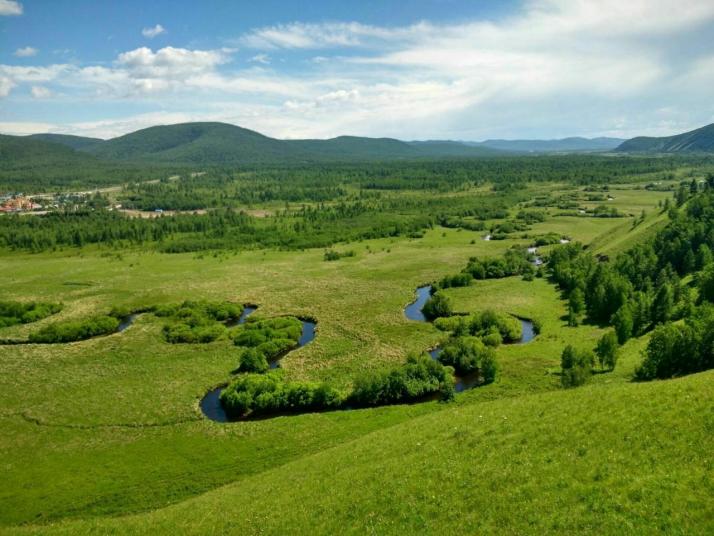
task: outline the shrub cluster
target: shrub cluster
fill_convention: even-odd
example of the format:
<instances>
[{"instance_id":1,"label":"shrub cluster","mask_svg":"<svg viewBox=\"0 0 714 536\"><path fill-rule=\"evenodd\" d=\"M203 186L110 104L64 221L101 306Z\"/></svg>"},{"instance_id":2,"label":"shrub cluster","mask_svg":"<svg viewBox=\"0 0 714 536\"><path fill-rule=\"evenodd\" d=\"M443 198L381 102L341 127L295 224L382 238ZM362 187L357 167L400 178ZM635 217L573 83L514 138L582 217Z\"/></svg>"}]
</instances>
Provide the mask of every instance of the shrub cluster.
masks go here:
<instances>
[{"instance_id":1,"label":"shrub cluster","mask_svg":"<svg viewBox=\"0 0 714 536\"><path fill-rule=\"evenodd\" d=\"M591 377L595 359L591 350L580 350L575 348L569 344L563 351L561 357L561 383L565 388L576 387L585 384Z\"/></svg>"},{"instance_id":2,"label":"shrub cluster","mask_svg":"<svg viewBox=\"0 0 714 536\"><path fill-rule=\"evenodd\" d=\"M527 252L521 249L509 249L501 258L487 258L481 259L474 257L470 258L464 272L469 274L475 279L494 279L507 277L517 275L532 271L532 266Z\"/></svg>"},{"instance_id":3,"label":"shrub cluster","mask_svg":"<svg viewBox=\"0 0 714 536\"><path fill-rule=\"evenodd\" d=\"M228 302L184 301L183 303L160 306L153 311L157 316L168 319L162 330L167 343L206 343L214 341L224 335L226 331L225 322L237 320L243 311L243 305Z\"/></svg>"},{"instance_id":4,"label":"shrub cluster","mask_svg":"<svg viewBox=\"0 0 714 536\"><path fill-rule=\"evenodd\" d=\"M334 261L338 260L342 258L351 257L355 257L355 251L351 250L343 252L339 252L335 250L330 249L325 251L324 256L324 261Z\"/></svg>"},{"instance_id":5,"label":"shrub cluster","mask_svg":"<svg viewBox=\"0 0 714 536\"><path fill-rule=\"evenodd\" d=\"M302 332L302 322L294 317L288 316L262 320L250 319L232 334L235 345L255 350L247 356L245 352L242 356L240 371L244 367L247 372L257 363L262 363L255 353L261 354L265 360L273 359L297 346ZM257 366L261 368L262 364Z\"/></svg>"},{"instance_id":6,"label":"shrub cluster","mask_svg":"<svg viewBox=\"0 0 714 536\"><path fill-rule=\"evenodd\" d=\"M342 403L342 398L339 392L326 384L286 381L280 371L274 371L263 374L246 374L236 377L226 389L220 394L220 400L227 413L234 418L240 418L284 412L292 412L313 411L338 408Z\"/></svg>"},{"instance_id":7,"label":"shrub cluster","mask_svg":"<svg viewBox=\"0 0 714 536\"><path fill-rule=\"evenodd\" d=\"M454 382L451 370L426 355L410 355L405 364L399 367L366 373L358 377L355 382L354 388L347 401L351 405L361 407L386 405L417 400L433 394L440 394L443 399L453 399Z\"/></svg>"},{"instance_id":8,"label":"shrub cluster","mask_svg":"<svg viewBox=\"0 0 714 536\"><path fill-rule=\"evenodd\" d=\"M451 315L453 311L450 299L443 294L437 292L430 297L424 305L422 309L423 315L429 320L433 320L440 317L447 317Z\"/></svg>"},{"instance_id":9,"label":"shrub cluster","mask_svg":"<svg viewBox=\"0 0 714 536\"><path fill-rule=\"evenodd\" d=\"M478 373L484 383L491 383L495 380L497 369L494 347L489 346L479 337L468 336L452 337L443 347L442 351L439 355L439 361L445 365L453 367L459 375Z\"/></svg>"},{"instance_id":10,"label":"shrub cluster","mask_svg":"<svg viewBox=\"0 0 714 536\"><path fill-rule=\"evenodd\" d=\"M452 332L455 336L470 335L484 338L484 342L492 346L498 346L502 341L509 342L516 342L522 339L522 326L518 319L510 315L490 310L485 311L467 316L454 316L446 318L439 318L435 320L434 324L437 329Z\"/></svg>"},{"instance_id":11,"label":"shrub cluster","mask_svg":"<svg viewBox=\"0 0 714 536\"><path fill-rule=\"evenodd\" d=\"M69 321L48 325L29 335L29 342L34 343L64 343L88 339L96 336L109 334L116 331L119 326L120 322L116 317L105 315L97 316L77 321Z\"/></svg>"},{"instance_id":12,"label":"shrub cluster","mask_svg":"<svg viewBox=\"0 0 714 536\"><path fill-rule=\"evenodd\" d=\"M18 324L31 323L42 319L61 311L63 306L61 303L35 302L30 302L26 303L10 301L0 301L0 328Z\"/></svg>"}]
</instances>

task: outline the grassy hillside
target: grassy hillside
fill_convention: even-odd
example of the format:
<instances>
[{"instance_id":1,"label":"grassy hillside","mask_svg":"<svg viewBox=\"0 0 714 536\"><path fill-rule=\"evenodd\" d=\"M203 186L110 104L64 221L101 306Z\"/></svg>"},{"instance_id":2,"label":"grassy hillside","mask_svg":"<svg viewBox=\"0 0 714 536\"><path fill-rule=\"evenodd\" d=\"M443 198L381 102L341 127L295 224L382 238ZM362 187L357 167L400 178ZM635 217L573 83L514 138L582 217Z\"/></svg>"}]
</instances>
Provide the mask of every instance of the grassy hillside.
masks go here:
<instances>
[{"instance_id":1,"label":"grassy hillside","mask_svg":"<svg viewBox=\"0 0 714 536\"><path fill-rule=\"evenodd\" d=\"M650 152L665 153L714 152L714 123L698 129L677 135L665 137L636 137L621 144L617 149L619 152Z\"/></svg>"},{"instance_id":2,"label":"grassy hillside","mask_svg":"<svg viewBox=\"0 0 714 536\"><path fill-rule=\"evenodd\" d=\"M76 534L113 532L150 534L180 531L185 534L225 533L278 534L301 532L316 534L373 534L515 533L519 534L568 533L607 534L637 533L710 534L714 529L714 473L709 455L714 424L714 372L709 372L681 379L647 384L602 385L454 408L447 408L271 470L171 507L132 517L71 522L37 530L41 532Z\"/></svg>"}]
</instances>

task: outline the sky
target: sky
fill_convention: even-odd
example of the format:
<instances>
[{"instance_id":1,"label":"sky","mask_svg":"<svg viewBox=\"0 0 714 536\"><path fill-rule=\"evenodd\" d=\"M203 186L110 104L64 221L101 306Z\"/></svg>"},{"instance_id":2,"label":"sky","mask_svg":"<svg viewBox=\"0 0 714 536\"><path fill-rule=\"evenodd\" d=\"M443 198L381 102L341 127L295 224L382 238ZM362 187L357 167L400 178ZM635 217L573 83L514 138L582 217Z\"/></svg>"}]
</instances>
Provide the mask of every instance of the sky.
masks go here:
<instances>
[{"instance_id":1,"label":"sky","mask_svg":"<svg viewBox=\"0 0 714 536\"><path fill-rule=\"evenodd\" d=\"M0 0L0 132L8 134L51 132L110 138L153 125L197 121L225 121L280 138L327 138L345 134L378 137L469 140L613 136L670 135L714 122L714 0L430 0L250 0L151 0Z\"/></svg>"}]
</instances>

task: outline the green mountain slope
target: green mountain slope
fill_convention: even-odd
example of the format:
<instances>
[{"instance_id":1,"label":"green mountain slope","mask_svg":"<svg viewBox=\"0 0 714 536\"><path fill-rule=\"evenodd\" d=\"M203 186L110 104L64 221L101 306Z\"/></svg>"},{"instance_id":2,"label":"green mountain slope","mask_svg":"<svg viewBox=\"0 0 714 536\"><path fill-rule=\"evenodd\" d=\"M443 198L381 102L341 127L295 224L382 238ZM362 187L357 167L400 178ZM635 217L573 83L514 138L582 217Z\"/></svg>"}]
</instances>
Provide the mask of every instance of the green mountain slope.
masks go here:
<instances>
[{"instance_id":1,"label":"green mountain slope","mask_svg":"<svg viewBox=\"0 0 714 536\"><path fill-rule=\"evenodd\" d=\"M682 134L666 137L636 137L621 144L617 149L619 152L647 152L670 153L709 152L714 152L714 123L710 125L688 132Z\"/></svg>"},{"instance_id":2,"label":"green mountain slope","mask_svg":"<svg viewBox=\"0 0 714 536\"><path fill-rule=\"evenodd\" d=\"M98 144L89 145L83 149L103 159L120 160L140 160L144 161L215 165L231 164L317 162L364 160L377 160L487 156L501 153L491 149L472 147L455 142L423 142L407 143L396 139L343 136L330 139L280 140L271 138L250 130L224 123L188 123L176 125L151 127Z\"/></svg>"},{"instance_id":3,"label":"green mountain slope","mask_svg":"<svg viewBox=\"0 0 714 536\"><path fill-rule=\"evenodd\" d=\"M419 150L399 140L388 138L370 138L351 136L342 136L325 140L312 139L302 140L289 140L285 142L294 150L308 157L315 158L346 159L354 158L363 159L416 158L422 156Z\"/></svg>"},{"instance_id":4,"label":"green mountain slope","mask_svg":"<svg viewBox=\"0 0 714 536\"><path fill-rule=\"evenodd\" d=\"M178 125L149 127L87 148L89 152L104 159L123 160L144 160L196 164L235 164L243 162L257 162L269 160L281 161L295 154L283 141L272 139L250 130L222 123L187 123Z\"/></svg>"},{"instance_id":5,"label":"green mountain slope","mask_svg":"<svg viewBox=\"0 0 714 536\"><path fill-rule=\"evenodd\" d=\"M43 166L59 166L63 167L74 166L90 163L94 163L96 159L86 153L80 153L65 145L28 137L0 135L0 170L13 170L29 168L39 168Z\"/></svg>"},{"instance_id":6,"label":"green mountain slope","mask_svg":"<svg viewBox=\"0 0 714 536\"><path fill-rule=\"evenodd\" d=\"M45 134L35 134L27 136L28 138L43 141L62 144L73 149L83 149L93 145L103 143L104 140L97 138L84 137L71 135L57 134L43 133Z\"/></svg>"},{"instance_id":7,"label":"green mountain slope","mask_svg":"<svg viewBox=\"0 0 714 536\"><path fill-rule=\"evenodd\" d=\"M164 509L127 517L64 522L50 527L26 527L18 532L81 534L95 533L270 534L476 534L617 534L630 533L711 534L714 529L714 469L711 463L711 438L714 431L714 371L673 380L641 384L595 385L577 389L449 408L377 432Z\"/></svg>"}]
</instances>

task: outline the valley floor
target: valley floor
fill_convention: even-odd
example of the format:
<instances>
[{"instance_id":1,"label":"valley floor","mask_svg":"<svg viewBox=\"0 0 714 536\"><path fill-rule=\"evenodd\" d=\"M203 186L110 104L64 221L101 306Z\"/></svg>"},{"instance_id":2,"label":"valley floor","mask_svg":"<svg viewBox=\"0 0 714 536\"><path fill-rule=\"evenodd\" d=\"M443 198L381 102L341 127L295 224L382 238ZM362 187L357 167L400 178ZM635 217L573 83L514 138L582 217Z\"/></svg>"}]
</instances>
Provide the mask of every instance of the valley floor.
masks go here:
<instances>
[{"instance_id":1,"label":"valley floor","mask_svg":"<svg viewBox=\"0 0 714 536\"><path fill-rule=\"evenodd\" d=\"M501 346L497 352L501 370L496 383L460 394L452 404L435 402L284 417L229 424L212 423L202 416L197 403L208 390L226 380L236 365L236 349L228 340L199 345L170 345L161 338L161 321L147 313L122 333L71 344L0 346L1 456L0 532L129 533L400 533L637 533L704 534L714 532L714 493L710 438L714 434L712 372L644 385L630 381L647 337L629 341L614 372L594 375L591 386L565 391L560 388L559 357L566 343L592 347L605 330L590 324L567 328L566 306L555 286L545 279L506 278L446 291L457 311L472 312L489 308L540 321L543 332L530 344ZM470 256L498 256L513 246L528 247L528 237L486 241L480 232L435 227L422 237L367 240L335 247L355 250L355 256L326 263L322 250L288 251L262 250L209 254L166 254L137 250L72 249L46 254L5 253L0 258L0 285L7 299L41 299L66 303L58 319L73 319L119 305L134 309L193 298L259 304L256 316L306 315L319 321L315 341L289 354L281 363L288 378L329 382L345 390L360 372L403 362L408 352L431 349L445 336L430 324L411 322L402 314L416 287L461 270ZM631 218L553 218L533 225L533 233L558 232L612 254L661 225L664 218L654 208L668 193L623 191L614 202L636 215L645 207L651 212L642 226L633 227ZM2 328L0 338L19 338L57 318L48 318L35 324Z\"/></svg>"}]
</instances>

